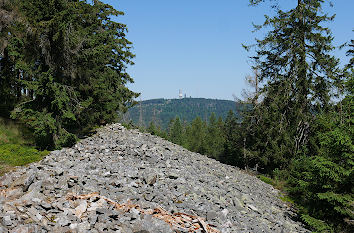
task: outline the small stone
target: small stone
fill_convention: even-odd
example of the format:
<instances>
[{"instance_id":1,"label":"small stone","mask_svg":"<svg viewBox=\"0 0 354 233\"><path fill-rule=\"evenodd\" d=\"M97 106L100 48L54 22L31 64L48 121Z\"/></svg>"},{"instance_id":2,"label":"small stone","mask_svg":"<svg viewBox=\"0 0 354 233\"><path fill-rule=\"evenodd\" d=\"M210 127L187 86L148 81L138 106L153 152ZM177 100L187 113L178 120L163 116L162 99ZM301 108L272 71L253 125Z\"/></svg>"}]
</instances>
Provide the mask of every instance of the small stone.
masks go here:
<instances>
[{"instance_id":1,"label":"small stone","mask_svg":"<svg viewBox=\"0 0 354 233\"><path fill-rule=\"evenodd\" d=\"M157 175L152 175L154 176L150 176L148 179L147 183L148 185L152 185L156 183L157 179Z\"/></svg>"},{"instance_id":2,"label":"small stone","mask_svg":"<svg viewBox=\"0 0 354 233\"><path fill-rule=\"evenodd\" d=\"M90 224L94 225L97 221L97 215L94 213L90 214L90 215L88 220Z\"/></svg>"},{"instance_id":3,"label":"small stone","mask_svg":"<svg viewBox=\"0 0 354 233\"><path fill-rule=\"evenodd\" d=\"M7 215L3 217L2 221L3 225L8 226L9 226L13 225L13 221L12 221L10 216Z\"/></svg>"},{"instance_id":4,"label":"small stone","mask_svg":"<svg viewBox=\"0 0 354 233\"><path fill-rule=\"evenodd\" d=\"M71 228L69 229L73 229L72 230L77 228L78 226L78 224L76 223L71 223L69 227Z\"/></svg>"},{"instance_id":5,"label":"small stone","mask_svg":"<svg viewBox=\"0 0 354 233\"><path fill-rule=\"evenodd\" d=\"M9 198L9 197L14 199L20 197L22 194L23 196L23 190L20 186L19 188L10 189L6 194L8 198Z\"/></svg>"},{"instance_id":6,"label":"small stone","mask_svg":"<svg viewBox=\"0 0 354 233\"><path fill-rule=\"evenodd\" d=\"M0 186L9 187L13 181L9 175L5 174L4 176L0 176Z\"/></svg>"},{"instance_id":7,"label":"small stone","mask_svg":"<svg viewBox=\"0 0 354 233\"><path fill-rule=\"evenodd\" d=\"M42 201L38 198L34 198L33 197L32 202L36 203L40 203Z\"/></svg>"},{"instance_id":8,"label":"small stone","mask_svg":"<svg viewBox=\"0 0 354 233\"><path fill-rule=\"evenodd\" d=\"M42 202L40 205L41 207L47 211L52 208L52 205L51 204L46 202Z\"/></svg>"},{"instance_id":9,"label":"small stone","mask_svg":"<svg viewBox=\"0 0 354 233\"><path fill-rule=\"evenodd\" d=\"M87 207L87 201L85 200L81 200L80 204L75 208L75 215L79 218L81 218L82 214L86 211Z\"/></svg>"},{"instance_id":10,"label":"small stone","mask_svg":"<svg viewBox=\"0 0 354 233\"><path fill-rule=\"evenodd\" d=\"M259 210L254 206L250 204L246 205L252 210L256 212L259 212Z\"/></svg>"},{"instance_id":11,"label":"small stone","mask_svg":"<svg viewBox=\"0 0 354 233\"><path fill-rule=\"evenodd\" d=\"M221 211L221 212L224 217L225 218L226 218L229 212L228 209L225 209Z\"/></svg>"},{"instance_id":12,"label":"small stone","mask_svg":"<svg viewBox=\"0 0 354 233\"><path fill-rule=\"evenodd\" d=\"M134 181L130 183L129 186L132 187L137 188L140 186L135 182Z\"/></svg>"},{"instance_id":13,"label":"small stone","mask_svg":"<svg viewBox=\"0 0 354 233\"><path fill-rule=\"evenodd\" d=\"M57 168L55 171L55 175L58 176L62 176L64 174L64 170L60 168Z\"/></svg>"},{"instance_id":14,"label":"small stone","mask_svg":"<svg viewBox=\"0 0 354 233\"><path fill-rule=\"evenodd\" d=\"M89 229L90 231L90 223L86 221L83 222L78 224L77 229L78 227L78 232L88 232Z\"/></svg>"},{"instance_id":15,"label":"small stone","mask_svg":"<svg viewBox=\"0 0 354 233\"><path fill-rule=\"evenodd\" d=\"M27 192L30 186L34 181L36 175L33 171L32 173L30 173L24 183L23 188L23 192Z\"/></svg>"},{"instance_id":16,"label":"small stone","mask_svg":"<svg viewBox=\"0 0 354 233\"><path fill-rule=\"evenodd\" d=\"M16 206L16 207L18 210L19 211L23 213L25 212L25 209L21 206Z\"/></svg>"},{"instance_id":17,"label":"small stone","mask_svg":"<svg viewBox=\"0 0 354 233\"><path fill-rule=\"evenodd\" d=\"M134 218L138 218L140 214L140 211L134 208L133 208L129 211L133 214Z\"/></svg>"},{"instance_id":18,"label":"small stone","mask_svg":"<svg viewBox=\"0 0 354 233\"><path fill-rule=\"evenodd\" d=\"M111 175L110 171L109 171L105 173L104 172L103 176L106 177Z\"/></svg>"},{"instance_id":19,"label":"small stone","mask_svg":"<svg viewBox=\"0 0 354 233\"><path fill-rule=\"evenodd\" d=\"M65 227L63 226L67 226L71 223L70 222L66 217L62 217L58 219L57 222L59 225Z\"/></svg>"},{"instance_id":20,"label":"small stone","mask_svg":"<svg viewBox=\"0 0 354 233\"><path fill-rule=\"evenodd\" d=\"M34 221L38 222L44 217L33 207L32 207L28 209L28 214Z\"/></svg>"},{"instance_id":21,"label":"small stone","mask_svg":"<svg viewBox=\"0 0 354 233\"><path fill-rule=\"evenodd\" d=\"M144 143L141 147L141 148L143 151L147 150L148 146L145 144Z\"/></svg>"},{"instance_id":22,"label":"small stone","mask_svg":"<svg viewBox=\"0 0 354 233\"><path fill-rule=\"evenodd\" d=\"M216 212L214 211L211 211L207 212L207 221L210 221L215 220L218 216Z\"/></svg>"},{"instance_id":23,"label":"small stone","mask_svg":"<svg viewBox=\"0 0 354 233\"><path fill-rule=\"evenodd\" d=\"M168 176L169 179L178 179L179 175L178 177L178 174L174 173L169 173Z\"/></svg>"},{"instance_id":24,"label":"small stone","mask_svg":"<svg viewBox=\"0 0 354 233\"><path fill-rule=\"evenodd\" d=\"M14 229L12 229L11 233L27 233L34 232L30 229L28 228L30 227L25 226L19 226ZM4 232L6 231L1 231L1 226L0 228L0 232Z\"/></svg>"}]
</instances>

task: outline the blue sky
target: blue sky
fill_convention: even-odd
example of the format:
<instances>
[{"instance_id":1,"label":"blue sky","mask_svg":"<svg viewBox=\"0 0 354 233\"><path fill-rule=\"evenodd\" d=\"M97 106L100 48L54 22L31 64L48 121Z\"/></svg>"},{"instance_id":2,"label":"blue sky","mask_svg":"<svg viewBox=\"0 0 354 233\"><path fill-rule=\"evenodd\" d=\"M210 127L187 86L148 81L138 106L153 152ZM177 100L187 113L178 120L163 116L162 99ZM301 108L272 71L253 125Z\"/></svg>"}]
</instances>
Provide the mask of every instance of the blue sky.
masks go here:
<instances>
[{"instance_id":1,"label":"blue sky","mask_svg":"<svg viewBox=\"0 0 354 233\"><path fill-rule=\"evenodd\" d=\"M233 99L233 94L240 97L242 89L246 87L244 77L251 73L249 55L242 47L241 43L252 44L255 37L262 38L262 33L252 33L252 23L261 24L264 18L264 14L273 14L272 10L266 3L256 7L248 7L248 0L102 0L118 10L125 12L125 15L114 19L127 25L129 31L127 37L133 43L135 56L135 65L128 68L128 72L136 82L129 85L130 89L141 93L141 99L168 98L177 98L179 89L188 96L217 99ZM335 21L329 24L335 38L334 44L339 45L354 38L352 30L354 29L354 1L350 0L334 1L334 8L325 7L326 12L335 13L336 17ZM296 5L297 0L281 0L282 9L291 8ZM336 51L335 55L345 62L349 60L344 56L344 51Z\"/></svg>"}]
</instances>

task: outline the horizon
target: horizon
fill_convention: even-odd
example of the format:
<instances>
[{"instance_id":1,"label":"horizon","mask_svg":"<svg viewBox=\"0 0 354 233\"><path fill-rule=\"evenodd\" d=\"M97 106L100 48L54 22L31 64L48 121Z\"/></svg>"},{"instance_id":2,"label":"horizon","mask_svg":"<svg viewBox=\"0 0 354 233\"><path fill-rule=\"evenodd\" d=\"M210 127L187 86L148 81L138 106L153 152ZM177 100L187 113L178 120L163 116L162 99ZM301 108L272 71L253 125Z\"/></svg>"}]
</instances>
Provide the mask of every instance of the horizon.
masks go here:
<instances>
[{"instance_id":1,"label":"horizon","mask_svg":"<svg viewBox=\"0 0 354 233\"><path fill-rule=\"evenodd\" d=\"M265 14L272 16L275 12L271 8L269 3L263 3L259 6L253 7L248 6L249 0L239 1L225 0L221 2L213 0L201 1L202 0L190 1L184 0L167 2L160 0L145 1L135 0L102 0L126 14L117 18L113 17L115 21L126 24L128 29L127 37L133 44L132 52L137 55L133 60L135 65L129 66L127 70L136 83L128 84L129 89L142 94L137 99L147 100L161 98L169 99L178 98L178 90L182 89L187 95L197 98L204 98L233 100L233 95L241 98L242 89L248 89L243 77L252 73L249 56L253 54L245 51L241 44L253 44L256 38L262 38L267 30L252 34L252 23L263 24ZM334 37L333 45L337 47L353 38L353 28L354 16L351 11L354 7L354 1L341 1L334 3L334 7L328 7L328 3L324 3L324 13L336 14L334 21L326 24L330 29ZM341 50L337 48L333 54L340 59L342 67L349 59L345 55L346 49ZM289 9L296 5L296 0L283 0L280 4L281 9Z\"/></svg>"},{"instance_id":2,"label":"horizon","mask_svg":"<svg viewBox=\"0 0 354 233\"><path fill-rule=\"evenodd\" d=\"M160 98L146 99L142 99L140 100L139 98L135 100L138 102L142 101L159 100L175 100L192 99L201 99L212 100L229 101L235 102L235 100L221 99L215 98L211 98L199 97L185 96L187 97L177 98L179 97L173 98Z\"/></svg>"}]
</instances>

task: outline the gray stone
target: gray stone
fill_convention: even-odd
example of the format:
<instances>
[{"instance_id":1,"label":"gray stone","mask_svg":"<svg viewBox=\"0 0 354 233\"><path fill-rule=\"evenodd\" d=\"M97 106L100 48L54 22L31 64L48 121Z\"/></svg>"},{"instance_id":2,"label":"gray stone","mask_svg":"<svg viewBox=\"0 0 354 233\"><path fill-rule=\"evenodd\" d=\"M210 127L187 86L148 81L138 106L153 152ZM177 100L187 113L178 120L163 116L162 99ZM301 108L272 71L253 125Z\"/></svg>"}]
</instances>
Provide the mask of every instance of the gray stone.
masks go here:
<instances>
[{"instance_id":1,"label":"gray stone","mask_svg":"<svg viewBox=\"0 0 354 233\"><path fill-rule=\"evenodd\" d=\"M4 176L0 176L0 186L3 186L7 188L11 185L13 181L11 176L6 174Z\"/></svg>"},{"instance_id":2,"label":"gray stone","mask_svg":"<svg viewBox=\"0 0 354 233\"><path fill-rule=\"evenodd\" d=\"M28 177L25 181L23 187L23 191L26 192L27 192L30 186L34 181L36 174L33 172L31 172L28 176Z\"/></svg>"},{"instance_id":3,"label":"gray stone","mask_svg":"<svg viewBox=\"0 0 354 233\"><path fill-rule=\"evenodd\" d=\"M214 211L208 211L207 214L207 220L210 221L215 220L218 216L218 214Z\"/></svg>"},{"instance_id":4,"label":"gray stone","mask_svg":"<svg viewBox=\"0 0 354 233\"><path fill-rule=\"evenodd\" d=\"M184 213L198 216L222 232L309 232L299 223L294 221L292 210L278 198L279 192L269 185L264 183L235 167L222 164L205 156L185 150L181 147L157 137L134 130L127 130L119 124L112 124L99 129L96 135L81 140L72 148L66 148L51 153L39 163L32 164L0 177L0 190L12 187L5 195L0 195L0 232L14 231L19 232L54 232L122 232L126 233L137 232L143 233L162 232L188 232L188 230L177 227L173 230L169 224L143 212L153 212L155 208L161 208L172 214ZM75 198L75 195L83 195L97 193L90 198ZM101 198L96 196L106 196Z\"/></svg>"},{"instance_id":5,"label":"gray stone","mask_svg":"<svg viewBox=\"0 0 354 233\"><path fill-rule=\"evenodd\" d=\"M77 228L78 227L78 223L71 223L69 227L70 227L71 230L73 230Z\"/></svg>"},{"instance_id":6,"label":"gray stone","mask_svg":"<svg viewBox=\"0 0 354 233\"><path fill-rule=\"evenodd\" d=\"M91 226L90 228L90 223L86 221L83 222L78 224L77 228L79 233L84 232L88 232L86 231L90 230Z\"/></svg>"},{"instance_id":7,"label":"gray stone","mask_svg":"<svg viewBox=\"0 0 354 233\"><path fill-rule=\"evenodd\" d=\"M70 222L68 218L63 216L64 217L60 217L57 221L58 224L63 227L63 226L67 226L70 225Z\"/></svg>"},{"instance_id":8,"label":"gray stone","mask_svg":"<svg viewBox=\"0 0 354 233\"><path fill-rule=\"evenodd\" d=\"M40 205L41 207L47 211L51 209L52 207L52 205L51 204L46 202L42 202Z\"/></svg>"},{"instance_id":9,"label":"gray stone","mask_svg":"<svg viewBox=\"0 0 354 233\"><path fill-rule=\"evenodd\" d=\"M10 216L9 215L5 215L2 219L2 224L5 226L9 226L13 225L13 221L12 221Z\"/></svg>"},{"instance_id":10,"label":"gray stone","mask_svg":"<svg viewBox=\"0 0 354 233\"><path fill-rule=\"evenodd\" d=\"M11 233L26 233L35 232L33 228L34 227L23 226L19 226L11 230ZM1 226L0 228L0 232L4 232L6 231L1 231Z\"/></svg>"},{"instance_id":11,"label":"gray stone","mask_svg":"<svg viewBox=\"0 0 354 233\"><path fill-rule=\"evenodd\" d=\"M258 213L259 213L259 210L254 206L250 204L247 206L252 210Z\"/></svg>"},{"instance_id":12,"label":"gray stone","mask_svg":"<svg viewBox=\"0 0 354 233\"><path fill-rule=\"evenodd\" d=\"M31 219L37 222L41 221L43 217L39 212L38 210L33 207L32 207L27 210L27 214L29 215Z\"/></svg>"}]
</instances>

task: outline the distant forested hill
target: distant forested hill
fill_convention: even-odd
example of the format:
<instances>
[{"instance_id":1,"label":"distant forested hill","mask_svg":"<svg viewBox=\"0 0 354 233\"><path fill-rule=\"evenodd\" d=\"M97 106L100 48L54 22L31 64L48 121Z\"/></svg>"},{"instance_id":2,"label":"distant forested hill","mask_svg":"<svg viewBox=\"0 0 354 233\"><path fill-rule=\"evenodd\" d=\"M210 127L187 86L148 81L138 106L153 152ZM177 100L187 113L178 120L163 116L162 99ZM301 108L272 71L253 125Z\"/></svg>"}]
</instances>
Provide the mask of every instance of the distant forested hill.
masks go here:
<instances>
[{"instance_id":1,"label":"distant forested hill","mask_svg":"<svg viewBox=\"0 0 354 233\"><path fill-rule=\"evenodd\" d=\"M130 109L124 117L125 122L126 121L132 120L134 124L147 126L151 121L165 129L168 127L170 120L178 116L183 121L191 122L194 119L199 116L204 120L208 119L211 113L214 112L218 118L220 116L225 119L229 110L233 110L236 115L238 115L242 105L233 101L227 100L208 99L200 98L184 98L182 99L155 99L142 101Z\"/></svg>"}]
</instances>

